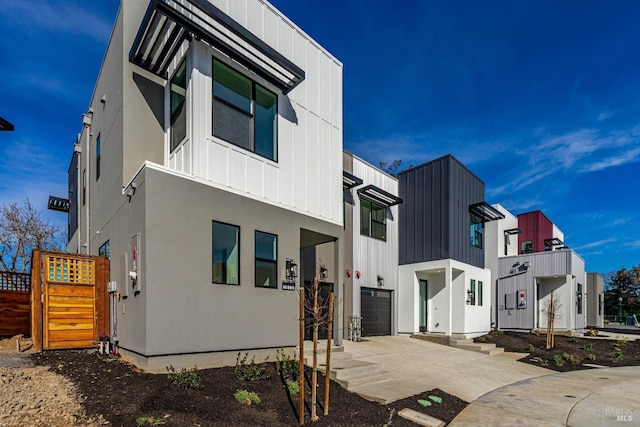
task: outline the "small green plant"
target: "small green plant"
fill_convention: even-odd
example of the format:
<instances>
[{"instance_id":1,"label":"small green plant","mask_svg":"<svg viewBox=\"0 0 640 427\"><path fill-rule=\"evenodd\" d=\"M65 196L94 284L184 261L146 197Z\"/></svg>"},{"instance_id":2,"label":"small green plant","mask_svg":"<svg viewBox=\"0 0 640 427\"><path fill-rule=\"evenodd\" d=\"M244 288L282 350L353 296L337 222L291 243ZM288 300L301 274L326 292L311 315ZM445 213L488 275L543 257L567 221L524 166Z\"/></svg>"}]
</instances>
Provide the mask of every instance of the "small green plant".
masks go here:
<instances>
[{"instance_id":1,"label":"small green plant","mask_svg":"<svg viewBox=\"0 0 640 427\"><path fill-rule=\"evenodd\" d=\"M565 359L565 361L570 359L571 355L570 356L567 352L563 352L561 356L564 361Z\"/></svg>"},{"instance_id":2,"label":"small green plant","mask_svg":"<svg viewBox=\"0 0 640 427\"><path fill-rule=\"evenodd\" d=\"M591 351L593 347L593 344L589 343L587 344L585 344L584 349L586 351Z\"/></svg>"},{"instance_id":3,"label":"small green plant","mask_svg":"<svg viewBox=\"0 0 640 427\"><path fill-rule=\"evenodd\" d=\"M170 381L175 385L181 386L186 389L200 389L204 388L201 378L198 371L197 367L188 370L184 368L177 372L174 367L170 365L167 369L168 373L167 375Z\"/></svg>"},{"instance_id":4,"label":"small green plant","mask_svg":"<svg viewBox=\"0 0 640 427\"><path fill-rule=\"evenodd\" d=\"M587 355L587 358L591 361L595 361L596 359L596 355L591 353Z\"/></svg>"},{"instance_id":5,"label":"small green plant","mask_svg":"<svg viewBox=\"0 0 640 427\"><path fill-rule=\"evenodd\" d=\"M580 359L573 355L570 355L568 361L571 364L576 365L580 363Z\"/></svg>"},{"instance_id":6,"label":"small green plant","mask_svg":"<svg viewBox=\"0 0 640 427\"><path fill-rule=\"evenodd\" d=\"M296 354L295 349L293 357L290 357L281 349L276 350L276 370L283 380L290 380L297 381L299 378L299 363L296 358Z\"/></svg>"},{"instance_id":7,"label":"small green plant","mask_svg":"<svg viewBox=\"0 0 640 427\"><path fill-rule=\"evenodd\" d=\"M432 403L428 400L422 399L418 399L417 403L421 406L423 407L427 407L432 406Z\"/></svg>"},{"instance_id":8,"label":"small green plant","mask_svg":"<svg viewBox=\"0 0 640 427\"><path fill-rule=\"evenodd\" d=\"M290 396L296 396L299 394L300 390L300 386L298 382L293 380L288 379L284 381L288 392Z\"/></svg>"},{"instance_id":9,"label":"small green plant","mask_svg":"<svg viewBox=\"0 0 640 427\"><path fill-rule=\"evenodd\" d=\"M532 362L537 363L542 367L547 367L548 365L548 361L545 359L541 357L535 357L530 359Z\"/></svg>"},{"instance_id":10,"label":"small green plant","mask_svg":"<svg viewBox=\"0 0 640 427\"><path fill-rule=\"evenodd\" d=\"M533 345L531 344L529 344L527 348L527 351L530 353L532 353L535 349Z\"/></svg>"},{"instance_id":11,"label":"small green plant","mask_svg":"<svg viewBox=\"0 0 640 427\"><path fill-rule=\"evenodd\" d=\"M564 361L562 355L558 354L556 354L555 356L554 354L553 360L556 365L556 366L561 367L564 365Z\"/></svg>"},{"instance_id":12,"label":"small green plant","mask_svg":"<svg viewBox=\"0 0 640 427\"><path fill-rule=\"evenodd\" d=\"M536 336L540 336L541 332L539 331L541 330L535 329L532 331Z\"/></svg>"},{"instance_id":13,"label":"small green plant","mask_svg":"<svg viewBox=\"0 0 640 427\"><path fill-rule=\"evenodd\" d=\"M629 340L625 338L619 338L616 342L616 346L619 347L626 346L628 344Z\"/></svg>"},{"instance_id":14,"label":"small green plant","mask_svg":"<svg viewBox=\"0 0 640 427\"><path fill-rule=\"evenodd\" d=\"M248 351L242 358L240 351L237 355L236 364L234 368L234 374L236 379L250 381L267 379L271 376L267 371L266 365L268 357L262 363L258 364L255 363L255 354L249 363L247 363Z\"/></svg>"},{"instance_id":15,"label":"small green plant","mask_svg":"<svg viewBox=\"0 0 640 427\"><path fill-rule=\"evenodd\" d=\"M570 342L574 343L578 343L580 341L579 337L575 336L573 336L569 339L570 341Z\"/></svg>"},{"instance_id":16,"label":"small green plant","mask_svg":"<svg viewBox=\"0 0 640 427\"><path fill-rule=\"evenodd\" d=\"M138 417L136 420L136 424L138 427L147 426L145 425L155 426L165 424L164 420L153 418L155 417Z\"/></svg>"},{"instance_id":17,"label":"small green plant","mask_svg":"<svg viewBox=\"0 0 640 427\"><path fill-rule=\"evenodd\" d=\"M623 358L623 353L620 347L616 345L617 346L614 346L612 350L611 355L613 358L614 362L616 362Z\"/></svg>"},{"instance_id":18,"label":"small green plant","mask_svg":"<svg viewBox=\"0 0 640 427\"><path fill-rule=\"evenodd\" d=\"M234 396L237 402L247 405L255 404L259 404L261 401L258 395L254 392L250 392L246 390L237 390Z\"/></svg>"},{"instance_id":19,"label":"small green plant","mask_svg":"<svg viewBox=\"0 0 640 427\"><path fill-rule=\"evenodd\" d=\"M433 395L429 395L428 398L432 401L436 403L441 404L442 402L443 401L441 397Z\"/></svg>"}]
</instances>

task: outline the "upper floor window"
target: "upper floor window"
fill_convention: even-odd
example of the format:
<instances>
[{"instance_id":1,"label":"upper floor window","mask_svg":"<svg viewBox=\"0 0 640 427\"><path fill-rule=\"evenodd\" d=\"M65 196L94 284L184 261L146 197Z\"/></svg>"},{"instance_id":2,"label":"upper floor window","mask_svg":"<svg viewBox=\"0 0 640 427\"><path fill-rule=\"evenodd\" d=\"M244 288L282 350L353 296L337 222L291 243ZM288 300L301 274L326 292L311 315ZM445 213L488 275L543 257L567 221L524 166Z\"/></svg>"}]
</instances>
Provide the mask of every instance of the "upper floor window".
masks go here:
<instances>
[{"instance_id":1,"label":"upper floor window","mask_svg":"<svg viewBox=\"0 0 640 427\"><path fill-rule=\"evenodd\" d=\"M86 178L86 169L83 170L82 179L82 205L84 206L86 202L86 183L87 185Z\"/></svg>"},{"instance_id":2,"label":"upper floor window","mask_svg":"<svg viewBox=\"0 0 640 427\"><path fill-rule=\"evenodd\" d=\"M372 237L386 241L386 208L368 200L364 199L360 199L361 217L360 230L361 228L361 235Z\"/></svg>"},{"instance_id":3,"label":"upper floor window","mask_svg":"<svg viewBox=\"0 0 640 427\"><path fill-rule=\"evenodd\" d=\"M110 258L110 242L108 239L99 249L99 256L103 257Z\"/></svg>"},{"instance_id":4,"label":"upper floor window","mask_svg":"<svg viewBox=\"0 0 640 427\"><path fill-rule=\"evenodd\" d=\"M483 220L478 216L470 212L470 242L471 246L482 249L483 245Z\"/></svg>"},{"instance_id":5,"label":"upper floor window","mask_svg":"<svg viewBox=\"0 0 640 427\"><path fill-rule=\"evenodd\" d=\"M533 252L532 247L532 241L528 240L530 241L525 241L521 243L521 254L526 254L531 253Z\"/></svg>"},{"instance_id":6,"label":"upper floor window","mask_svg":"<svg viewBox=\"0 0 640 427\"><path fill-rule=\"evenodd\" d=\"M100 176L101 168L101 137L99 133L96 140L96 180L98 180Z\"/></svg>"},{"instance_id":7,"label":"upper floor window","mask_svg":"<svg viewBox=\"0 0 640 427\"><path fill-rule=\"evenodd\" d=\"M277 96L271 92L224 64L214 59L213 64L213 135L233 144L277 162Z\"/></svg>"},{"instance_id":8,"label":"upper floor window","mask_svg":"<svg viewBox=\"0 0 640 427\"><path fill-rule=\"evenodd\" d=\"M255 231L255 287L277 288L277 236L275 235L258 231Z\"/></svg>"},{"instance_id":9,"label":"upper floor window","mask_svg":"<svg viewBox=\"0 0 640 427\"><path fill-rule=\"evenodd\" d=\"M212 236L212 279L213 283L239 285L239 281L240 227L219 222L213 221Z\"/></svg>"},{"instance_id":10,"label":"upper floor window","mask_svg":"<svg viewBox=\"0 0 640 427\"><path fill-rule=\"evenodd\" d=\"M170 87L170 152L174 151L177 146L186 138L186 61L182 61L171 80Z\"/></svg>"}]
</instances>

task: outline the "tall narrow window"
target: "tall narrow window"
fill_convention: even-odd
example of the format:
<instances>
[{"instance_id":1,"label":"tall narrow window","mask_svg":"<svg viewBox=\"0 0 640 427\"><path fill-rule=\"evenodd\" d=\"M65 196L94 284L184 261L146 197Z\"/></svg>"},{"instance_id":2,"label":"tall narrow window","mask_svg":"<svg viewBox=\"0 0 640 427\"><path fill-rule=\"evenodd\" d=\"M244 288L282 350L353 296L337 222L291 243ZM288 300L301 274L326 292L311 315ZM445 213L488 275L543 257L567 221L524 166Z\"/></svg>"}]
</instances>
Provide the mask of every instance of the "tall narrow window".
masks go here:
<instances>
[{"instance_id":1,"label":"tall narrow window","mask_svg":"<svg viewBox=\"0 0 640 427\"><path fill-rule=\"evenodd\" d=\"M110 242L108 239L99 249L99 256L110 258Z\"/></svg>"},{"instance_id":2,"label":"tall narrow window","mask_svg":"<svg viewBox=\"0 0 640 427\"><path fill-rule=\"evenodd\" d=\"M86 169L83 170L82 181L82 205L84 206L86 202Z\"/></svg>"},{"instance_id":3,"label":"tall narrow window","mask_svg":"<svg viewBox=\"0 0 640 427\"><path fill-rule=\"evenodd\" d=\"M470 284L469 301L470 305L475 305L476 303L476 281L473 279L471 279Z\"/></svg>"},{"instance_id":4,"label":"tall narrow window","mask_svg":"<svg viewBox=\"0 0 640 427\"><path fill-rule=\"evenodd\" d=\"M101 168L101 137L99 133L96 140L96 180L98 180L100 176Z\"/></svg>"},{"instance_id":5,"label":"tall narrow window","mask_svg":"<svg viewBox=\"0 0 640 427\"><path fill-rule=\"evenodd\" d=\"M482 306L483 304L483 283L482 281L478 281L477 284L478 287L477 292L477 304L478 306Z\"/></svg>"},{"instance_id":6,"label":"tall narrow window","mask_svg":"<svg viewBox=\"0 0 640 427\"><path fill-rule=\"evenodd\" d=\"M364 199L360 199L361 221L360 225L361 231L361 235L363 235L386 241L386 208L368 200Z\"/></svg>"},{"instance_id":7,"label":"tall narrow window","mask_svg":"<svg viewBox=\"0 0 640 427\"><path fill-rule=\"evenodd\" d=\"M578 283L577 286L577 314L583 314L583 285Z\"/></svg>"},{"instance_id":8,"label":"tall narrow window","mask_svg":"<svg viewBox=\"0 0 640 427\"><path fill-rule=\"evenodd\" d=\"M277 288L277 236L272 234L256 231L255 234L255 287Z\"/></svg>"},{"instance_id":9,"label":"tall narrow window","mask_svg":"<svg viewBox=\"0 0 640 427\"><path fill-rule=\"evenodd\" d=\"M240 228L236 226L222 223L214 221L212 232L212 279L213 283L235 285L239 285L239 280Z\"/></svg>"},{"instance_id":10,"label":"tall narrow window","mask_svg":"<svg viewBox=\"0 0 640 427\"><path fill-rule=\"evenodd\" d=\"M474 214L470 212L470 242L471 246L482 249L483 245L483 222L481 218Z\"/></svg>"},{"instance_id":11,"label":"tall narrow window","mask_svg":"<svg viewBox=\"0 0 640 427\"><path fill-rule=\"evenodd\" d=\"M271 92L221 62L213 59L213 135L242 148L277 162L277 96Z\"/></svg>"},{"instance_id":12,"label":"tall narrow window","mask_svg":"<svg viewBox=\"0 0 640 427\"><path fill-rule=\"evenodd\" d=\"M171 80L170 87L170 152L174 151L177 146L186 138L186 63L184 60L178 68Z\"/></svg>"}]
</instances>

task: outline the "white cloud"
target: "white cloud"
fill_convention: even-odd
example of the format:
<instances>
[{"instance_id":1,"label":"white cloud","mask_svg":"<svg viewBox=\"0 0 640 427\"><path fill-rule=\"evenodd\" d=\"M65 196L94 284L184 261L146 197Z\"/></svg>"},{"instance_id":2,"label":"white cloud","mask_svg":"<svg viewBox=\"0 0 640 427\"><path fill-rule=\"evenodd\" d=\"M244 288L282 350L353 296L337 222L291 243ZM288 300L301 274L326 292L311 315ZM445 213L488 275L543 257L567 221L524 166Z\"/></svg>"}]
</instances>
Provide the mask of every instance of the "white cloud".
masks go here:
<instances>
[{"instance_id":1,"label":"white cloud","mask_svg":"<svg viewBox=\"0 0 640 427\"><path fill-rule=\"evenodd\" d=\"M619 240L615 237L608 237L610 238L603 239L586 244L574 247L573 249L577 251L583 250L587 249L601 246L606 245L610 243L616 242Z\"/></svg>"}]
</instances>

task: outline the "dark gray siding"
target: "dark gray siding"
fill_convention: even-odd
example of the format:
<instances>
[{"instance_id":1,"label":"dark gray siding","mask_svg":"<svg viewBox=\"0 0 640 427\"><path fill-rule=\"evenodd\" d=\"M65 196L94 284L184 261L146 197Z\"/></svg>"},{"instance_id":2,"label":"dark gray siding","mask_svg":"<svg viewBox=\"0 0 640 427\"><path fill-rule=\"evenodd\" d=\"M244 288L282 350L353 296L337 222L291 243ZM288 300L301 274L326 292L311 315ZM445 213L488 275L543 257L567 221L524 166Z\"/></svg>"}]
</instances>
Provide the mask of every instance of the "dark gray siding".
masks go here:
<instances>
[{"instance_id":1,"label":"dark gray siding","mask_svg":"<svg viewBox=\"0 0 640 427\"><path fill-rule=\"evenodd\" d=\"M68 178L69 198L70 206L68 216L68 242L70 241L73 235L77 231L78 225L78 190L79 192L78 183L78 153L74 151L68 171Z\"/></svg>"},{"instance_id":2,"label":"dark gray siding","mask_svg":"<svg viewBox=\"0 0 640 427\"><path fill-rule=\"evenodd\" d=\"M399 258L400 265L444 259L453 259L482 268L484 267L484 250L472 247L469 238L469 205L484 201L484 183L452 156L448 155L399 174L399 193L404 202L399 208L400 243Z\"/></svg>"}]
</instances>

